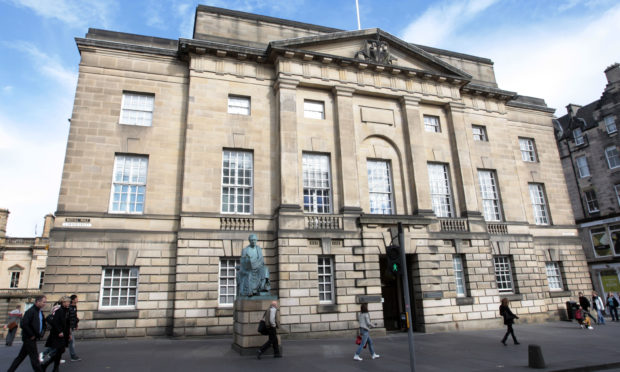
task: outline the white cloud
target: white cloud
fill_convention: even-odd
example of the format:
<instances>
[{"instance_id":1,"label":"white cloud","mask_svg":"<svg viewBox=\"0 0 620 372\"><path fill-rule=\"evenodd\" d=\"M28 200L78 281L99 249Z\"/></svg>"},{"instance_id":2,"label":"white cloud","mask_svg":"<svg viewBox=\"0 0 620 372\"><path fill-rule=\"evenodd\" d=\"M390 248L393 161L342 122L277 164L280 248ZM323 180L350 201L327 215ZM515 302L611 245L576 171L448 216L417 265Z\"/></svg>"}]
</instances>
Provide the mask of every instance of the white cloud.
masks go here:
<instances>
[{"instance_id":1,"label":"white cloud","mask_svg":"<svg viewBox=\"0 0 620 372\"><path fill-rule=\"evenodd\" d=\"M110 26L111 13L118 7L117 0L57 0L53 1L45 0L9 0L15 5L31 9L40 16L52 19L56 19L66 24L67 26L82 29L95 24L104 27Z\"/></svg>"},{"instance_id":2,"label":"white cloud","mask_svg":"<svg viewBox=\"0 0 620 372\"><path fill-rule=\"evenodd\" d=\"M462 27L466 25L482 12L499 0L468 0L466 1L445 1L437 4L427 9L425 13L412 23L408 25L402 34L403 39L417 43L422 40L429 45L437 45L442 44L444 40L452 36Z\"/></svg>"},{"instance_id":3,"label":"white cloud","mask_svg":"<svg viewBox=\"0 0 620 372\"><path fill-rule=\"evenodd\" d=\"M421 30L420 25L451 23L456 5L449 9L444 5L430 9L406 28L404 39L408 41L489 58L493 60L497 81L500 88L545 99L549 107L557 108L556 115L564 115L567 103L587 104L599 98L606 84L604 69L609 65L620 60L617 36L620 32L620 5L592 8L590 2L571 5L582 6L588 9L571 16L563 13L535 21L537 23L525 23L526 14L513 14L514 19L508 20L491 33L487 30L476 32L476 23L486 15L473 10L469 11L470 16L439 36L415 34L412 30ZM467 28L467 34L458 31ZM438 10L445 9L445 14ZM486 8L479 6L478 10Z\"/></svg>"},{"instance_id":4,"label":"white cloud","mask_svg":"<svg viewBox=\"0 0 620 372\"><path fill-rule=\"evenodd\" d=\"M2 87L2 92L6 94L10 94L13 90L14 89L13 86L7 85Z\"/></svg>"}]
</instances>

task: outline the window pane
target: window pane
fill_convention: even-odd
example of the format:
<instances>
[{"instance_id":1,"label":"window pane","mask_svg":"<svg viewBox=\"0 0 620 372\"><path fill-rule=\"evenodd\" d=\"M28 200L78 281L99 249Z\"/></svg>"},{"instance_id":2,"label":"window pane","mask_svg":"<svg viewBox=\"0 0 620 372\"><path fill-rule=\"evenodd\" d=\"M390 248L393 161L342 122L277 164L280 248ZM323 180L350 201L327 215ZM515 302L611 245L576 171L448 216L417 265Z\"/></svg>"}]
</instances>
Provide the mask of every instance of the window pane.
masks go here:
<instances>
[{"instance_id":1,"label":"window pane","mask_svg":"<svg viewBox=\"0 0 620 372\"><path fill-rule=\"evenodd\" d=\"M108 268L103 271L102 288L101 295L102 293L101 306L104 307L118 307L135 306L135 298L137 291L138 281L138 268Z\"/></svg>"},{"instance_id":2,"label":"window pane","mask_svg":"<svg viewBox=\"0 0 620 372\"><path fill-rule=\"evenodd\" d=\"M511 267L510 260L508 256L498 256L494 258L494 263L496 279L497 286L500 293L505 292L513 292L513 288Z\"/></svg>"},{"instance_id":3,"label":"window pane","mask_svg":"<svg viewBox=\"0 0 620 372\"><path fill-rule=\"evenodd\" d=\"M303 168L304 204L304 211L311 213L331 213L331 202L330 198L331 192L329 158L327 155L312 154L303 154L302 159Z\"/></svg>"},{"instance_id":4,"label":"window pane","mask_svg":"<svg viewBox=\"0 0 620 372\"><path fill-rule=\"evenodd\" d=\"M236 295L236 268L240 262L238 258L221 258L220 261L219 288L219 305L232 305Z\"/></svg>"},{"instance_id":5,"label":"window pane","mask_svg":"<svg viewBox=\"0 0 620 372\"><path fill-rule=\"evenodd\" d=\"M535 152L534 141L533 139L525 138L519 138L519 143L522 156L522 160L526 162L535 162L536 160L536 156Z\"/></svg>"},{"instance_id":6,"label":"window pane","mask_svg":"<svg viewBox=\"0 0 620 372\"><path fill-rule=\"evenodd\" d=\"M542 184L537 184L533 183L529 184L529 188L533 209L535 221L536 225L549 225L549 218L545 198L544 189Z\"/></svg>"},{"instance_id":7,"label":"window pane","mask_svg":"<svg viewBox=\"0 0 620 372\"><path fill-rule=\"evenodd\" d=\"M324 103L320 101L316 101L304 100L304 117L308 118L319 119L324 119Z\"/></svg>"},{"instance_id":8,"label":"window pane","mask_svg":"<svg viewBox=\"0 0 620 372\"><path fill-rule=\"evenodd\" d=\"M423 118L426 132L441 132L439 117L434 116L430 116L424 115Z\"/></svg>"},{"instance_id":9,"label":"window pane","mask_svg":"<svg viewBox=\"0 0 620 372\"><path fill-rule=\"evenodd\" d=\"M333 267L332 269L333 262L332 258L328 256L318 256L318 279L319 301L322 303L333 303Z\"/></svg>"},{"instance_id":10,"label":"window pane","mask_svg":"<svg viewBox=\"0 0 620 372\"><path fill-rule=\"evenodd\" d=\"M115 157L114 174L114 178L110 200L110 212L119 213L142 213L144 209L144 203L146 187L146 180L148 165L148 158L143 156L118 155Z\"/></svg>"},{"instance_id":11,"label":"window pane","mask_svg":"<svg viewBox=\"0 0 620 372\"><path fill-rule=\"evenodd\" d=\"M501 212L499 196L495 176L495 172L491 171L482 170L478 172L482 199L484 216L486 221L501 221Z\"/></svg>"},{"instance_id":12,"label":"window pane","mask_svg":"<svg viewBox=\"0 0 620 372\"><path fill-rule=\"evenodd\" d=\"M429 177L432 206L434 212L437 217L453 217L452 198L447 165L441 164L435 164L429 163L428 166Z\"/></svg>"},{"instance_id":13,"label":"window pane","mask_svg":"<svg viewBox=\"0 0 620 372\"><path fill-rule=\"evenodd\" d=\"M392 214L392 189L389 163L386 161L380 161L368 160L367 164L370 211L371 214Z\"/></svg>"},{"instance_id":14,"label":"window pane","mask_svg":"<svg viewBox=\"0 0 620 372\"><path fill-rule=\"evenodd\" d=\"M253 153L246 151L238 151L226 150L223 152L222 183L222 200L221 211L224 213L236 213L247 214L251 213L253 181Z\"/></svg>"},{"instance_id":15,"label":"window pane","mask_svg":"<svg viewBox=\"0 0 620 372\"><path fill-rule=\"evenodd\" d=\"M154 104L154 95L150 94L131 93L125 92L123 94L121 112L119 123L129 125L149 126L152 125L153 110Z\"/></svg>"}]
</instances>

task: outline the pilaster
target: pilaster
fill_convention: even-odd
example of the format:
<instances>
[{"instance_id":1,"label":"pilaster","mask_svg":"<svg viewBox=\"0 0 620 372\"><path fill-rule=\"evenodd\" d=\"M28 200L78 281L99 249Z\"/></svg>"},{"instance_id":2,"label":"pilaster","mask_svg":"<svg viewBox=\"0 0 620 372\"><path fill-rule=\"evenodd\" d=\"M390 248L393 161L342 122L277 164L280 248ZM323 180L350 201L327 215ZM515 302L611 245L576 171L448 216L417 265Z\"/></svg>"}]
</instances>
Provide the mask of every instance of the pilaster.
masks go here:
<instances>
[{"instance_id":1,"label":"pilaster","mask_svg":"<svg viewBox=\"0 0 620 372\"><path fill-rule=\"evenodd\" d=\"M299 209L299 200L300 196L299 187L299 166L298 136L297 129L297 114L296 110L297 104L296 93L296 89L299 82L297 80L285 78L279 78L274 85L274 91L277 97L277 107L279 130L280 170L280 204L288 207L288 209Z\"/></svg>"}]
</instances>

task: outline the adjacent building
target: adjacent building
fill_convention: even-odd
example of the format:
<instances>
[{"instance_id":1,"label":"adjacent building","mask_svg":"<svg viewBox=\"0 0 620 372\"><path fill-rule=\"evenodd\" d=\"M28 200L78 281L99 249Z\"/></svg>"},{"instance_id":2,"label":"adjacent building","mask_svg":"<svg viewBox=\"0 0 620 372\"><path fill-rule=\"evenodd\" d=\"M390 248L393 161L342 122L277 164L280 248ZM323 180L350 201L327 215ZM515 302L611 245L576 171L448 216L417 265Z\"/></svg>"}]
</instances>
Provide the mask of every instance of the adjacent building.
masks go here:
<instances>
[{"instance_id":1,"label":"adjacent building","mask_svg":"<svg viewBox=\"0 0 620 372\"><path fill-rule=\"evenodd\" d=\"M615 63L605 70L608 83L600 99L583 106L572 104L567 105L567 114L557 120L556 137L576 221L578 225L594 288L601 293L620 292L620 157L619 153L620 143L617 125L620 119L620 64Z\"/></svg>"},{"instance_id":2,"label":"adjacent building","mask_svg":"<svg viewBox=\"0 0 620 372\"><path fill-rule=\"evenodd\" d=\"M49 241L50 230L53 224L54 218L51 214L46 216L42 234L40 237L32 238L6 237L6 230L10 211L6 209L0 209L0 324L5 324L8 312L15 309L16 305L21 305L22 312L32 305L36 296L42 294L41 290L45 279L45 272Z\"/></svg>"},{"instance_id":3,"label":"adjacent building","mask_svg":"<svg viewBox=\"0 0 620 372\"><path fill-rule=\"evenodd\" d=\"M250 232L256 233L272 276L272 287L281 304L281 332L288 337L327 336L357 332L359 303L368 302L372 317L386 330L402 328L402 287L386 269L386 246L397 241L396 226L403 224L415 328L418 332L502 326L497 310L500 297L507 297L524 321L556 319L564 314L565 302L590 286L587 264L577 232L553 132L552 110L542 100L499 89L490 59L408 43L380 29L348 31L212 7L197 6L193 38L172 40L94 29L75 41L82 56L55 224L52 233L44 291L51 294L80 293L81 328L86 337L165 335L183 336L232 333L236 264Z\"/></svg>"}]
</instances>

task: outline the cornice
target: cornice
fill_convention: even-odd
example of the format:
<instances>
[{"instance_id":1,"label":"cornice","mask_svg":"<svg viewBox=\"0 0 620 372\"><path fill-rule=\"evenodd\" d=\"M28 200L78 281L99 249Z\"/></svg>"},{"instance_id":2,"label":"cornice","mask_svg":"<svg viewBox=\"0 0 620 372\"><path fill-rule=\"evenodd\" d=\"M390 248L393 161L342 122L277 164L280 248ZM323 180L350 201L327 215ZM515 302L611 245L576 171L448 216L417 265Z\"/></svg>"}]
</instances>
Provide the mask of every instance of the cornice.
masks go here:
<instances>
[{"instance_id":1,"label":"cornice","mask_svg":"<svg viewBox=\"0 0 620 372\"><path fill-rule=\"evenodd\" d=\"M517 92L508 91L492 87L484 86L470 82L461 88L461 93L466 94L481 95L488 98L495 98L500 100L507 101L514 99L517 95Z\"/></svg>"},{"instance_id":2,"label":"cornice","mask_svg":"<svg viewBox=\"0 0 620 372\"><path fill-rule=\"evenodd\" d=\"M83 38L75 38L76 43L80 52L89 47L95 47L109 49L120 50L139 53L143 53L167 56L174 57L178 57L178 53L177 50L160 48L111 41Z\"/></svg>"}]
</instances>

